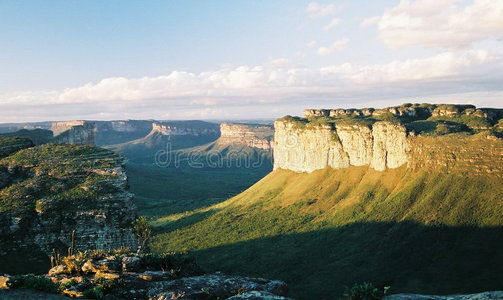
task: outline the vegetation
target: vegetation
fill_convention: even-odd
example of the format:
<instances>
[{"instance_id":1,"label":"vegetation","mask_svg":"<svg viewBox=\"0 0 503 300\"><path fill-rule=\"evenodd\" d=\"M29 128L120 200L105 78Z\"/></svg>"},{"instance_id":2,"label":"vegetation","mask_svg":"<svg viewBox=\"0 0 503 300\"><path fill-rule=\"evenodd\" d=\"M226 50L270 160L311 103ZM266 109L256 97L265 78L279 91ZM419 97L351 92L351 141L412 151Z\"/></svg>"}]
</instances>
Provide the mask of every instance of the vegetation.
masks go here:
<instances>
[{"instance_id":1,"label":"vegetation","mask_svg":"<svg viewBox=\"0 0 503 300\"><path fill-rule=\"evenodd\" d=\"M30 140L36 145L44 144L45 143L49 143L53 138L53 132L49 130L39 129L28 130L26 129L22 129L14 132L4 133L0 134L0 137L8 137L25 138Z\"/></svg>"},{"instance_id":2,"label":"vegetation","mask_svg":"<svg viewBox=\"0 0 503 300\"><path fill-rule=\"evenodd\" d=\"M1 159L14 153L22 149L33 147L33 143L31 140L24 138L8 138L0 137L0 159Z\"/></svg>"},{"instance_id":3,"label":"vegetation","mask_svg":"<svg viewBox=\"0 0 503 300\"><path fill-rule=\"evenodd\" d=\"M439 117L432 117L427 120L434 121L444 121L453 123L457 123L461 125L465 125L465 127L467 127L475 129L487 129L492 127L494 125L487 119L482 117L471 115L463 115L459 116Z\"/></svg>"},{"instance_id":4,"label":"vegetation","mask_svg":"<svg viewBox=\"0 0 503 300\"><path fill-rule=\"evenodd\" d=\"M147 242L150 238L152 233L152 228L150 224L148 222L145 216L142 216L138 218L133 222L133 230L138 243L138 253L140 253L145 250L144 249Z\"/></svg>"},{"instance_id":5,"label":"vegetation","mask_svg":"<svg viewBox=\"0 0 503 300\"><path fill-rule=\"evenodd\" d=\"M113 175L105 172L98 173L94 171L116 167L120 161L117 155L107 150L86 146L48 144L41 146L25 149L0 160L0 174L4 174L4 181L0 183L0 211L31 211L36 210L40 212L57 213L61 208L78 210L86 209L92 206L104 196L118 192L119 188L113 185ZM16 172L6 172L7 168ZM66 207L64 203L73 203Z\"/></svg>"},{"instance_id":6,"label":"vegetation","mask_svg":"<svg viewBox=\"0 0 503 300\"><path fill-rule=\"evenodd\" d=\"M294 128L301 129L305 128L305 126L309 123L308 119L302 118L300 117L287 115L287 116L284 117L277 120L277 121L281 121L288 122L294 124Z\"/></svg>"},{"instance_id":7,"label":"vegetation","mask_svg":"<svg viewBox=\"0 0 503 300\"><path fill-rule=\"evenodd\" d=\"M208 169L199 169L185 168L181 169L169 168L161 168L154 165L146 165L128 164L126 168L131 192L135 193L135 202L139 214L149 217L159 217L194 210L221 202L242 192L259 180L272 170L271 164L268 168L260 168L238 169L234 168Z\"/></svg>"},{"instance_id":8,"label":"vegetation","mask_svg":"<svg viewBox=\"0 0 503 300\"><path fill-rule=\"evenodd\" d=\"M381 290L377 288L371 283L363 283L361 284L354 284L351 288L347 287L344 292L342 299L345 300L379 300L383 298L389 288L390 287L386 287Z\"/></svg>"},{"instance_id":9,"label":"vegetation","mask_svg":"<svg viewBox=\"0 0 503 300\"><path fill-rule=\"evenodd\" d=\"M392 285L390 292L452 293L481 291L500 288L498 277L503 261L503 208L500 204L503 193L503 179L495 177L471 177L425 171L413 171L402 168L380 172L364 167L353 167L346 169L325 169L304 175L278 169L243 193L227 201L210 207L160 218L154 222L154 236L150 245L154 252L170 249L177 251L191 251L206 270L282 279L290 285L292 297L300 299L320 299L343 293L344 287L353 283L369 280L379 286Z\"/></svg>"},{"instance_id":10,"label":"vegetation","mask_svg":"<svg viewBox=\"0 0 503 300\"><path fill-rule=\"evenodd\" d=\"M14 276L10 279L8 283L10 288L35 290L50 293L60 293L60 287L49 279L44 276L36 276L31 274L29 275L18 275Z\"/></svg>"}]
</instances>

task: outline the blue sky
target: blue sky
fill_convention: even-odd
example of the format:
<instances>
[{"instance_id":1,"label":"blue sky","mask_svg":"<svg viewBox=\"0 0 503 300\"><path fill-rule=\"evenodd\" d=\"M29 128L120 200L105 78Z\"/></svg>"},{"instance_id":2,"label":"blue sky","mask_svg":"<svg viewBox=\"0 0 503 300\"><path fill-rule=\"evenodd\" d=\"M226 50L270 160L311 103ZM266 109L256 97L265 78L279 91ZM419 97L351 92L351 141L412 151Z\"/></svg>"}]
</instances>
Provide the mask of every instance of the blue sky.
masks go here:
<instances>
[{"instance_id":1,"label":"blue sky","mask_svg":"<svg viewBox=\"0 0 503 300\"><path fill-rule=\"evenodd\" d=\"M380 107L409 102L429 102L470 103L480 106L503 107L503 1L476 0L347 1L194 1L12 1L0 0L0 122L78 119L209 119L272 118L290 114L300 114L304 107Z\"/></svg>"}]
</instances>

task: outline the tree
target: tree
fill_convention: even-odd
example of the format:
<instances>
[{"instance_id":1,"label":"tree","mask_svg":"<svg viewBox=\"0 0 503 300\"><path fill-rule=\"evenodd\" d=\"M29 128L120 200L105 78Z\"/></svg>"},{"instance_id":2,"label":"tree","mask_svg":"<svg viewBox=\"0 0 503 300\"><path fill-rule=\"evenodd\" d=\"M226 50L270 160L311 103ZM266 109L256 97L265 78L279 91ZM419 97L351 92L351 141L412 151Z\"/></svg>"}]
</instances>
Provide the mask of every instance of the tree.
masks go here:
<instances>
[{"instance_id":1,"label":"tree","mask_svg":"<svg viewBox=\"0 0 503 300\"><path fill-rule=\"evenodd\" d=\"M138 255L142 251L143 251L148 240L150 239L152 231L152 227L148 222L146 217L144 216L140 216L140 217L136 219L133 223L133 230L136 237L138 243L138 247L137 251Z\"/></svg>"}]
</instances>

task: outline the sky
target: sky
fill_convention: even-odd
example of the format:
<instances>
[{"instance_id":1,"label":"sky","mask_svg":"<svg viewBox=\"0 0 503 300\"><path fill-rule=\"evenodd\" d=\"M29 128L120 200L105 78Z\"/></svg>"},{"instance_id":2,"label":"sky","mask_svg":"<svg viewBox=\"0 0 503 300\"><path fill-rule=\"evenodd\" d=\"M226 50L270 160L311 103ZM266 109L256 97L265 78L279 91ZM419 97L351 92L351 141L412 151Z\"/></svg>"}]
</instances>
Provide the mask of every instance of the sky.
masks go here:
<instances>
[{"instance_id":1,"label":"sky","mask_svg":"<svg viewBox=\"0 0 503 300\"><path fill-rule=\"evenodd\" d=\"M301 115L304 108L341 108L383 107L411 103L468 103L483 107L503 107L503 0L418 0L350 1L238 0L234 1L182 0L174 1L72 0L20 1L0 0L0 123L75 119L98 120L125 119L233 119L274 118L286 115Z\"/></svg>"}]
</instances>

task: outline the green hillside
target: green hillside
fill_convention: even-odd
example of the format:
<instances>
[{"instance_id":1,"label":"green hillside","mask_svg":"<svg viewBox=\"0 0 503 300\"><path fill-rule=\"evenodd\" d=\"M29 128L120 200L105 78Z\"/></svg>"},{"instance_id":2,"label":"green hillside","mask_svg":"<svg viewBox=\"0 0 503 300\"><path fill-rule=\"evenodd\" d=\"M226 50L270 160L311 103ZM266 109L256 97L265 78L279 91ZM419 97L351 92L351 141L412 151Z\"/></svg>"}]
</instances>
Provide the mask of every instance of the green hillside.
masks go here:
<instances>
[{"instance_id":1,"label":"green hillside","mask_svg":"<svg viewBox=\"0 0 503 300\"><path fill-rule=\"evenodd\" d=\"M193 251L201 265L209 271L221 270L225 272L281 279L289 284L292 297L300 299L334 299L340 295L345 286L356 282L369 281L382 286L391 284L391 292L413 292L443 294L502 289L501 271L503 267L503 177L471 177L402 168L380 172L364 167L352 167L347 169L324 169L309 174L278 170L274 171L245 192L227 201L207 208L161 218L155 221L156 235L151 243L153 249L161 253L164 249Z\"/></svg>"}]
</instances>

